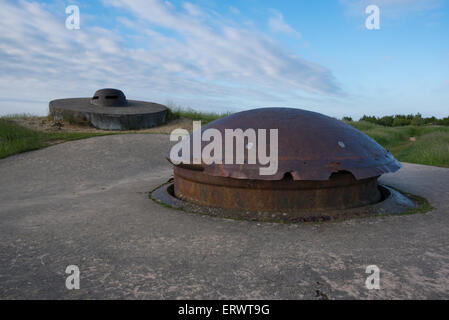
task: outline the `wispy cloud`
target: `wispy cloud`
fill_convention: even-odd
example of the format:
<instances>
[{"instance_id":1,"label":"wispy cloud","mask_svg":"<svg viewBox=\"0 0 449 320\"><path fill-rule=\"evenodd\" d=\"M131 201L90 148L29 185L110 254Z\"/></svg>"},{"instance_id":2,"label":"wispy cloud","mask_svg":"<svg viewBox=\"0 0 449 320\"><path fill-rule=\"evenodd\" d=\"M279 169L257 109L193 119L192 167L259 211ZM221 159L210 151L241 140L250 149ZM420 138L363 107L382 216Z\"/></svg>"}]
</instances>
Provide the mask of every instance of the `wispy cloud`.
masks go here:
<instances>
[{"instance_id":1,"label":"wispy cloud","mask_svg":"<svg viewBox=\"0 0 449 320\"><path fill-rule=\"evenodd\" d=\"M64 22L64 7L60 13L47 11L41 4L24 0L3 2L0 12L0 98L18 98L38 101L67 96L88 95L101 87L111 86L125 89L128 94L151 100L173 99L181 102L185 101L194 107L199 106L219 107L236 106L244 101L280 101L304 95L338 95L341 91L336 79L327 68L301 58L286 49L273 38L223 18L214 13L205 12L193 4L185 3L181 8L167 2L151 0L104 1L104 5L119 7L127 13L116 17L116 21L131 30L128 35L120 34L115 31L83 24L83 10L81 6L82 24L80 30L66 30ZM0 102L1 109L6 105ZM135 41L131 47L129 41Z\"/></svg>"},{"instance_id":2,"label":"wispy cloud","mask_svg":"<svg viewBox=\"0 0 449 320\"><path fill-rule=\"evenodd\" d=\"M302 37L301 33L295 30L295 29L285 22L283 15L280 12L273 10L273 16L270 17L268 23L271 30L275 32L279 32L293 35L297 37L297 38L301 38Z\"/></svg>"}]
</instances>

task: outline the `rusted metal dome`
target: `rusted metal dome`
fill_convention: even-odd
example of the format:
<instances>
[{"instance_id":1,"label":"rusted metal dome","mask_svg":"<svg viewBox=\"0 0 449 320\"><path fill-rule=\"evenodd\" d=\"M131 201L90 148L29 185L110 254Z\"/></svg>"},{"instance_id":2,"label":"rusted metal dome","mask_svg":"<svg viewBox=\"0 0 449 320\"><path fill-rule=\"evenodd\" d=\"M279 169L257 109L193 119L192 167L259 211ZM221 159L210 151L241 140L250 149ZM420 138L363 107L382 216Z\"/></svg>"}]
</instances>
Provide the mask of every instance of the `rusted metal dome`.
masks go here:
<instances>
[{"instance_id":1,"label":"rusted metal dome","mask_svg":"<svg viewBox=\"0 0 449 320\"><path fill-rule=\"evenodd\" d=\"M212 176L229 177L240 179L279 180L283 178L286 173L290 173L294 180L308 180L319 181L328 180L333 173L340 171L346 171L352 173L357 180L378 176L385 173L397 171L402 165L385 149L370 137L351 126L343 122L319 113L293 108L261 108L233 114L224 118L212 122L202 127L202 131L211 128L219 130L225 137L225 129L272 129L278 129L278 172L274 175L259 175L260 165L249 165L245 153L245 165L233 164L220 164L200 165L204 173ZM208 142L202 142L203 148Z\"/></svg>"},{"instance_id":2,"label":"rusted metal dome","mask_svg":"<svg viewBox=\"0 0 449 320\"><path fill-rule=\"evenodd\" d=\"M319 113L290 108L263 108L236 113L203 126L201 132L213 128L225 135L225 129L267 129L278 129L278 171L272 175L260 175L261 164L248 164L246 152L244 164L225 164L225 158L221 164L203 162L192 166L193 156L189 163L180 163L174 167L174 185L175 195L183 199L204 205L252 210L283 210L345 208L361 206L379 201L381 197L377 184L377 178L384 173L396 171L402 166L391 154L374 140L346 123ZM203 147L209 142L201 142ZM193 140L191 135L190 143L192 147ZM267 151L270 142L268 138Z\"/></svg>"}]
</instances>

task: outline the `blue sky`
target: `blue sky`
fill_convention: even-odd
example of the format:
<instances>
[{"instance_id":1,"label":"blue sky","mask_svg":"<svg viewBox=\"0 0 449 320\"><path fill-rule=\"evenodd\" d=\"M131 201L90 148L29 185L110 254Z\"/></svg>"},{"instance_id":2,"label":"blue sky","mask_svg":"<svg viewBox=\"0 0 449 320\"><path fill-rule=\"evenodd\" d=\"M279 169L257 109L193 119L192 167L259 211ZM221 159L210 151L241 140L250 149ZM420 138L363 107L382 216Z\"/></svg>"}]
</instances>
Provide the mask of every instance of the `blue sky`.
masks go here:
<instances>
[{"instance_id":1,"label":"blue sky","mask_svg":"<svg viewBox=\"0 0 449 320\"><path fill-rule=\"evenodd\" d=\"M449 116L449 0L353 0L288 1L258 0L218 1L214 0L180 1L140 0L52 1L2 1L0 20L0 114L23 113L46 114L49 100L58 98L90 96L101 87L114 87L123 89L128 98L152 101L205 111L238 111L257 107L286 106L308 109L341 118L346 115L358 118L364 114L381 115L419 112L426 116ZM374 3L380 7L380 30L366 30L365 25L365 7ZM81 19L80 30L67 30L65 8L72 4L79 5Z\"/></svg>"}]
</instances>

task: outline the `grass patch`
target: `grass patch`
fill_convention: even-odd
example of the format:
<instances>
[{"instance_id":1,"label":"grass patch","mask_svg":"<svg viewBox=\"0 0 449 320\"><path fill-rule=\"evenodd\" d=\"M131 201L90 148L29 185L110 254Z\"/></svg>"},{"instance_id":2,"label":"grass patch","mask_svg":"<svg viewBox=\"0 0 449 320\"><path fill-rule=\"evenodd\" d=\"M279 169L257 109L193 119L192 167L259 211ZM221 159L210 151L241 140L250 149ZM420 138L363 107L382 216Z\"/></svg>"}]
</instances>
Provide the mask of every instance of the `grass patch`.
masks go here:
<instances>
[{"instance_id":1,"label":"grass patch","mask_svg":"<svg viewBox=\"0 0 449 320\"><path fill-rule=\"evenodd\" d=\"M95 136L104 135L108 133L80 133L58 132L45 132L29 129L21 126L12 121L13 117L4 117L0 119L0 159L9 156L23 152L39 149L50 145L62 142L87 138Z\"/></svg>"},{"instance_id":2,"label":"grass patch","mask_svg":"<svg viewBox=\"0 0 449 320\"><path fill-rule=\"evenodd\" d=\"M441 126L412 126L390 127L383 126L363 121L356 122L346 122L365 133L391 152L397 160L405 162L445 167L449 167L449 127ZM417 141L411 141L412 136Z\"/></svg>"},{"instance_id":3,"label":"grass patch","mask_svg":"<svg viewBox=\"0 0 449 320\"><path fill-rule=\"evenodd\" d=\"M167 121L170 121L182 118L193 120L201 120L202 124L206 124L215 120L222 118L231 114L231 112L218 113L212 112L202 112L196 111L192 109L185 109L175 105L169 102L168 107Z\"/></svg>"},{"instance_id":4,"label":"grass patch","mask_svg":"<svg viewBox=\"0 0 449 320\"><path fill-rule=\"evenodd\" d=\"M402 161L414 163L418 163L427 165L442 166L449 167L449 132L431 132L422 136L414 143L405 147L398 153L397 157Z\"/></svg>"},{"instance_id":5,"label":"grass patch","mask_svg":"<svg viewBox=\"0 0 449 320\"><path fill-rule=\"evenodd\" d=\"M343 121L361 131L364 131L376 128L376 127L380 127L378 125L365 121Z\"/></svg>"}]
</instances>

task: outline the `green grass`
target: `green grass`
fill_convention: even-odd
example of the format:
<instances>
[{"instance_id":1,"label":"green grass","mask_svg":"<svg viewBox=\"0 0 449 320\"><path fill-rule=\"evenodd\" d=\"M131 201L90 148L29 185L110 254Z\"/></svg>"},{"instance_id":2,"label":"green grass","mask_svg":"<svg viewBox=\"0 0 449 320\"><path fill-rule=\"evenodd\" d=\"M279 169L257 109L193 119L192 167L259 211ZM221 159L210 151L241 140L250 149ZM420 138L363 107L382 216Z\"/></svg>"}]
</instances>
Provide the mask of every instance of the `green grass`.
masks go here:
<instances>
[{"instance_id":1,"label":"green grass","mask_svg":"<svg viewBox=\"0 0 449 320\"><path fill-rule=\"evenodd\" d=\"M226 116L230 114L230 112L221 113L207 112L202 112L196 111L192 109L185 109L175 105L171 103L168 103L168 111L167 120L169 121L178 119L182 118L194 120L202 120L202 125Z\"/></svg>"},{"instance_id":2,"label":"green grass","mask_svg":"<svg viewBox=\"0 0 449 320\"><path fill-rule=\"evenodd\" d=\"M104 135L106 133L76 133L54 132L45 132L28 129L17 124L10 119L19 117L17 116L10 116L6 117L0 118L0 159L19 153L27 151L39 149L56 143L73 140L88 138L94 136Z\"/></svg>"},{"instance_id":3,"label":"green grass","mask_svg":"<svg viewBox=\"0 0 449 320\"><path fill-rule=\"evenodd\" d=\"M380 144L391 152L399 161L429 165L449 167L449 127L441 126L416 126L386 127L362 121L357 122L346 122L360 130L374 139ZM417 141L415 142L410 141L410 137L415 137Z\"/></svg>"},{"instance_id":4,"label":"green grass","mask_svg":"<svg viewBox=\"0 0 449 320\"><path fill-rule=\"evenodd\" d=\"M420 137L420 139L414 143L405 147L398 152L397 156L399 160L407 162L438 166L442 166L449 167L449 132L439 132L435 131L426 134Z\"/></svg>"}]
</instances>

